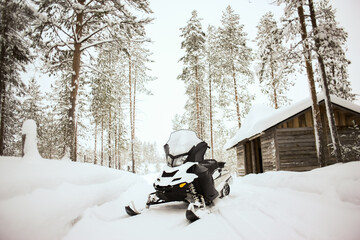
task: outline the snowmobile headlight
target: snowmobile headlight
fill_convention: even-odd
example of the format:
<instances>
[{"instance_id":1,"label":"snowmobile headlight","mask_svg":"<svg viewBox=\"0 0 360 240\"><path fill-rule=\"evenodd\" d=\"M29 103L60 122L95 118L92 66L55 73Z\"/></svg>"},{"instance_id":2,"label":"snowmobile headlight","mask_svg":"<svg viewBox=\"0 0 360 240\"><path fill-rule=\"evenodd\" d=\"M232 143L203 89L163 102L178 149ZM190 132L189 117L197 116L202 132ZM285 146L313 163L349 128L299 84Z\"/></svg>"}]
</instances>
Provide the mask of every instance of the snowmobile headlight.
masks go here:
<instances>
[{"instance_id":1,"label":"snowmobile headlight","mask_svg":"<svg viewBox=\"0 0 360 240\"><path fill-rule=\"evenodd\" d=\"M174 159L173 162L173 167L175 167L179 166L183 164L187 158L186 154L185 156L182 156Z\"/></svg>"}]
</instances>

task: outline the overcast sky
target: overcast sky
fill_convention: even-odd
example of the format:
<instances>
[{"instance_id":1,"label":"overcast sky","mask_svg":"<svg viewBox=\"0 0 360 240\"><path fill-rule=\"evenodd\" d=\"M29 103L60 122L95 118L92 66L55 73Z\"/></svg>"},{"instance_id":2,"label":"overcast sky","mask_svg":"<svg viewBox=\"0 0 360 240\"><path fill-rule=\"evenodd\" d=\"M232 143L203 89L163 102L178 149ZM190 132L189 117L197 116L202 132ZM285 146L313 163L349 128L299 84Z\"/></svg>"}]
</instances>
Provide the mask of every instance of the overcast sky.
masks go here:
<instances>
[{"instance_id":1,"label":"overcast sky","mask_svg":"<svg viewBox=\"0 0 360 240\"><path fill-rule=\"evenodd\" d=\"M147 28L147 32L153 43L149 46L153 53L152 59L156 62L151 65L153 75L158 79L149 85L154 96L141 97L139 104L136 133L137 137L143 141L156 141L159 148L167 141L172 129L172 120L175 114L183 114L186 98L184 94L184 84L176 78L181 72L182 65L178 61L185 53L179 48L182 40L180 28L185 26L190 18L192 10L197 10L198 16L202 18L203 30L206 31L208 25L220 26L220 20L223 12L229 4L240 17L240 23L243 24L249 40L254 40L257 32L257 25L260 19L267 11L272 11L277 18L283 14L283 8L270 4L270 0L183 0L179 1L171 0L150 0L150 5L154 13L155 20ZM347 56L352 62L349 71L354 93L360 94L360 49L359 45L360 37L358 29L360 21L360 0L330 0L331 4L337 9L337 20L349 34ZM306 79L299 79L289 93L289 97L295 102L309 95ZM250 91L255 91L257 95L256 103L267 104L267 99L255 88ZM255 43L249 43L254 47Z\"/></svg>"}]
</instances>

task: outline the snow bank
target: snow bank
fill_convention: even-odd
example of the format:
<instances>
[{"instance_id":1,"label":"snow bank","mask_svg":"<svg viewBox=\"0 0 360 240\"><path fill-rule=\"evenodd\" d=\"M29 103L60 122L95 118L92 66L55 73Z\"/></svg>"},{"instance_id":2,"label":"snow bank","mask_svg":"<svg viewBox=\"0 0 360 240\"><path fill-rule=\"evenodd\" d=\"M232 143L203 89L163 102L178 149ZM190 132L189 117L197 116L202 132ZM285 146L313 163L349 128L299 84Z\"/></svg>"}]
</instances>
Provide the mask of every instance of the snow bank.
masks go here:
<instances>
[{"instance_id":1,"label":"snow bank","mask_svg":"<svg viewBox=\"0 0 360 240\"><path fill-rule=\"evenodd\" d=\"M104 204L117 198L123 193L133 186L140 183L146 183L142 179L132 174L89 164L69 162L69 161L48 160L38 158L37 161L27 161L21 158L1 157L0 160L0 239L5 239L9 240L14 239L61 239L73 225L79 220L86 209Z\"/></svg>"},{"instance_id":2,"label":"snow bank","mask_svg":"<svg viewBox=\"0 0 360 240\"><path fill-rule=\"evenodd\" d=\"M151 180L155 175L144 178L125 172L89 164L66 161L39 159L35 161L27 161L21 158L0 157L0 239L12 240L43 239L85 240L136 239L173 239L246 239L291 239L336 240L340 239L353 240L360 239L360 162L353 162L335 165L302 173L292 172L269 172L262 174L253 174L234 179L229 196L217 201L210 214L204 218L191 224L185 219L186 203L172 203L164 205L153 206L142 214L134 217L127 217L123 207L133 199L137 207L145 206L147 194L153 191Z\"/></svg>"}]
</instances>

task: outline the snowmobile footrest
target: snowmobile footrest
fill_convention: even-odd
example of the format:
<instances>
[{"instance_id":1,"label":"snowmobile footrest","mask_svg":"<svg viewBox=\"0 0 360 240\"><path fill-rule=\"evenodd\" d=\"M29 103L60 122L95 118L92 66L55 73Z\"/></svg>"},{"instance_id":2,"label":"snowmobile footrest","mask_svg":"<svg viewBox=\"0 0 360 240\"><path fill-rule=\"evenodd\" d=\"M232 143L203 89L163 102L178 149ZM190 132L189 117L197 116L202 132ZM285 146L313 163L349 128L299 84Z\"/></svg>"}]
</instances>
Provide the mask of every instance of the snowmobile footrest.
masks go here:
<instances>
[{"instance_id":1,"label":"snowmobile footrest","mask_svg":"<svg viewBox=\"0 0 360 240\"><path fill-rule=\"evenodd\" d=\"M186 213L186 217L189 221L193 222L199 219L199 218L193 211L189 210L187 210Z\"/></svg>"}]
</instances>

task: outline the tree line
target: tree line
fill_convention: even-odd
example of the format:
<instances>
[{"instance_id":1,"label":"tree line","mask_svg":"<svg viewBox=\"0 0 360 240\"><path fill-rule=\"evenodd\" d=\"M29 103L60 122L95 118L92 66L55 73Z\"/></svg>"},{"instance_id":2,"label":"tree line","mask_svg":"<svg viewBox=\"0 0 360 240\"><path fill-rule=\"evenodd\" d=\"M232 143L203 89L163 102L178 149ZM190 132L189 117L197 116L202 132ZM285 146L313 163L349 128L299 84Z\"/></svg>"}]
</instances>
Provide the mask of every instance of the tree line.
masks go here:
<instances>
[{"instance_id":1,"label":"tree line","mask_svg":"<svg viewBox=\"0 0 360 240\"><path fill-rule=\"evenodd\" d=\"M139 93L150 93L146 87L146 83L155 79L148 72L147 64L153 60L146 44L151 41L146 35L145 26L152 21L149 3L145 0L116 1L84 0L69 1L35 0L29 1L15 0L9 1L1 0L0 75L0 155L19 155L21 147L20 125L24 118L33 118L39 126L39 151L45 158L60 158L67 156L74 161L88 161L117 168L126 163L131 171L135 172L138 167L135 163L141 159L141 146L148 146L148 143L141 143L136 137L136 102ZM229 5L223 13L220 27L209 26L204 31L197 12L193 11L187 24L180 29L184 54L180 61L184 66L177 79L184 81L188 98L185 106L186 114L175 116L173 123L174 129L185 128L193 129L200 137L210 143L212 157L227 158L222 146L234 131L241 126L242 120L249 110L254 96L248 90L258 77L262 93L268 97L270 105L277 108L288 104L287 92L292 84L296 73L307 73L313 102L314 116L317 116L316 84L327 92L351 101L356 97L351 92L347 69L350 61L345 57L347 34L336 22L335 12L327 0L322 0L315 3L311 0L278 0L277 4L285 10L281 19L275 19L272 13L267 13L259 20L256 40L256 49L252 49L240 18ZM29 84L24 83L20 74L26 70L26 66L40 57L43 63L42 69L56 79L50 92L43 94L35 78L29 80ZM317 141L320 162L321 160L321 140ZM321 136L321 125L317 124L316 135ZM327 108L331 119L331 105L327 99ZM333 144L336 149L336 128L333 137ZM158 156L154 149L153 156Z\"/></svg>"},{"instance_id":2,"label":"tree line","mask_svg":"<svg viewBox=\"0 0 360 240\"><path fill-rule=\"evenodd\" d=\"M181 31L182 42L181 47L184 51L183 57L179 60L184 65L178 78L185 82L187 99L184 115L175 117L173 121L174 129L185 128L193 129L202 139L208 139L212 148L218 151L217 158L224 159L226 154L221 149L225 139L229 139L229 129L235 130L241 127L242 120L249 110L254 96L249 89L257 77L261 91L269 100L268 104L276 109L290 103L286 93L294 83L294 79L305 71L308 81L309 90L311 94L317 150L320 165L324 166L324 157L323 153L324 143L323 131L320 119L319 108L316 93L318 89L325 92L325 103L332 139L332 143L337 161L341 161L342 155L329 96L332 94L350 101L355 100L356 95L352 93L348 75L348 66L350 62L346 57L346 43L348 35L335 19L335 11L327 0L322 0L315 3L311 0L279 0L275 3L284 9L284 15L277 20L271 12L264 14L257 25L257 34L255 39L256 49L252 49L239 15L229 5L222 13L221 24L217 27L209 25L204 31L196 9L191 13L191 17ZM224 127L224 120L230 121L230 128ZM222 132L214 138L214 130ZM219 121L222 125L213 124Z\"/></svg>"},{"instance_id":3,"label":"tree line","mask_svg":"<svg viewBox=\"0 0 360 240\"><path fill-rule=\"evenodd\" d=\"M96 164L107 165L111 167L120 168L121 163L126 163L132 172L136 172L135 159L140 159L141 146L147 146L153 149L153 158L158 156L154 144L142 143L135 137L136 109L136 102L139 93L150 93L146 88L146 83L155 79L149 73L147 65L151 60L151 52L146 48L150 40L146 35L145 26L152 21L150 5L146 0L114 1L86 0L68 1L37 0L29 1L16 0L10 1L1 0L1 15L0 90L1 108L0 155L18 155L21 142L20 125L24 118L32 118L37 122L39 135L39 150L44 158L61 158L65 155L73 161L91 160ZM50 92L43 95L35 78L31 78L27 86L19 75L26 70L26 66L40 58L43 64L42 70L56 79ZM129 155L132 162L127 162ZM128 122L130 130L126 128ZM93 147L88 145L92 141Z\"/></svg>"}]
</instances>

